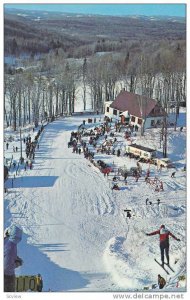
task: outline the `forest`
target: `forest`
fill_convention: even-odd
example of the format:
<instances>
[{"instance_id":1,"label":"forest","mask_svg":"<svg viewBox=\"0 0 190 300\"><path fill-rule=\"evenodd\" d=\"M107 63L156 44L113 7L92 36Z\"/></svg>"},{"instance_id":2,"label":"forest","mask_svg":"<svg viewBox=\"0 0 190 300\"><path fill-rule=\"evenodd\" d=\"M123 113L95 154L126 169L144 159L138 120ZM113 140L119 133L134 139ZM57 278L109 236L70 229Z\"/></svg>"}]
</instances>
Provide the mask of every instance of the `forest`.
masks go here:
<instances>
[{"instance_id":1,"label":"forest","mask_svg":"<svg viewBox=\"0 0 190 300\"><path fill-rule=\"evenodd\" d=\"M5 63L4 72L4 114L5 126L12 126L15 131L22 126L33 123L37 126L40 121L48 118L52 119L59 115L69 115L75 112L76 101L83 101L84 111L88 109L87 102L91 102L91 111L98 111L103 113L105 101L114 100L117 94L123 89L135 93L141 94L154 99L162 103L163 107L167 109L173 104L177 112L180 105L186 106L186 24L183 18L174 19L170 18L158 18L154 21L150 18L139 18L100 16L90 16L70 14L69 15L53 14L43 15L39 12L34 14L27 12L23 13L13 10L5 13L4 26L4 51L5 57L14 58L15 64Z\"/></svg>"}]
</instances>

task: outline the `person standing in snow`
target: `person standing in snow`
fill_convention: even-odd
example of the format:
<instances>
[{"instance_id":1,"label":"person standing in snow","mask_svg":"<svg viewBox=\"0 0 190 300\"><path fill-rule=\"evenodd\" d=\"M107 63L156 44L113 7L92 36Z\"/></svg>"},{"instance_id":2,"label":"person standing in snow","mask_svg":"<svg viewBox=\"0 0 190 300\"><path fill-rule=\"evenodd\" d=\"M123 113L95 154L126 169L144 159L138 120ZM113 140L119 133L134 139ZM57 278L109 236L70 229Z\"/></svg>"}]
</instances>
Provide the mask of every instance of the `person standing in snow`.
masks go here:
<instances>
[{"instance_id":1,"label":"person standing in snow","mask_svg":"<svg viewBox=\"0 0 190 300\"><path fill-rule=\"evenodd\" d=\"M41 274L38 274L37 277L37 290L38 292L42 292L43 284L43 280Z\"/></svg>"},{"instance_id":2,"label":"person standing in snow","mask_svg":"<svg viewBox=\"0 0 190 300\"><path fill-rule=\"evenodd\" d=\"M166 280L162 277L160 276L162 275L158 274L158 283L159 289L163 289L163 288L166 284Z\"/></svg>"},{"instance_id":3,"label":"person standing in snow","mask_svg":"<svg viewBox=\"0 0 190 300\"><path fill-rule=\"evenodd\" d=\"M22 265L22 259L17 256L17 244L21 241L22 237L22 230L18 227L14 225L9 229L9 231L4 240L4 292L15 292L15 270L18 266Z\"/></svg>"},{"instance_id":4,"label":"person standing in snow","mask_svg":"<svg viewBox=\"0 0 190 300\"><path fill-rule=\"evenodd\" d=\"M121 153L120 149L118 149L117 152L117 156L119 157Z\"/></svg>"},{"instance_id":5,"label":"person standing in snow","mask_svg":"<svg viewBox=\"0 0 190 300\"><path fill-rule=\"evenodd\" d=\"M156 231L150 233L146 233L147 236L150 236L159 234L160 244L161 257L162 267L164 267L164 251L166 256L168 266L169 264L169 236L173 237L175 240L180 241L180 239L174 236L169 230L165 228L165 225L161 225L160 229L159 229Z\"/></svg>"}]
</instances>

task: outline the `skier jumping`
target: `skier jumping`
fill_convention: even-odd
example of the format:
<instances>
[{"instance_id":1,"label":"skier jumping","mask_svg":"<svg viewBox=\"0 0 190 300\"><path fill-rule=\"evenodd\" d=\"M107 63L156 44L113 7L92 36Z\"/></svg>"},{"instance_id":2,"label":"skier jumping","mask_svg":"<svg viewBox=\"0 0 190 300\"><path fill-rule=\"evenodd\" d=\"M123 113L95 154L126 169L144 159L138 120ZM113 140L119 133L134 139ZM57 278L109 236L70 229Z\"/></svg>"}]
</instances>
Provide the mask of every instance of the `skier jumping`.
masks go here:
<instances>
[{"instance_id":1,"label":"skier jumping","mask_svg":"<svg viewBox=\"0 0 190 300\"><path fill-rule=\"evenodd\" d=\"M165 228L165 225L161 225L160 229L151 233L146 233L147 236L151 236L154 235L159 234L160 239L160 243L161 257L162 267L164 267L164 250L165 252L165 253L167 261L167 265L169 265L169 236L172 236L175 240L180 241L180 239L175 237L170 231Z\"/></svg>"}]
</instances>

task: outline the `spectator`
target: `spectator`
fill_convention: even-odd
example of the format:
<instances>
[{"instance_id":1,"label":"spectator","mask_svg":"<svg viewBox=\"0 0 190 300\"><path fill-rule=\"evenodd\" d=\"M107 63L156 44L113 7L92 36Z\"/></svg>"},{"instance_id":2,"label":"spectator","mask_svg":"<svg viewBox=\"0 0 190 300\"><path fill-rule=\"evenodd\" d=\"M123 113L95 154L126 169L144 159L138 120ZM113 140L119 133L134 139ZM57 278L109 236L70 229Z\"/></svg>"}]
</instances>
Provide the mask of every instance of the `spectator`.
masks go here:
<instances>
[{"instance_id":1,"label":"spectator","mask_svg":"<svg viewBox=\"0 0 190 300\"><path fill-rule=\"evenodd\" d=\"M15 292L15 268L16 268L22 265L22 259L17 256L17 244L21 241L22 237L22 230L18 227L14 225L8 230L8 233L4 239L4 292Z\"/></svg>"},{"instance_id":2,"label":"spectator","mask_svg":"<svg viewBox=\"0 0 190 300\"><path fill-rule=\"evenodd\" d=\"M121 153L120 149L118 149L117 152L117 156L119 157Z\"/></svg>"},{"instance_id":3,"label":"spectator","mask_svg":"<svg viewBox=\"0 0 190 300\"><path fill-rule=\"evenodd\" d=\"M160 276L162 275L158 274L158 283L159 289L163 289L163 288L166 284L166 280L162 277Z\"/></svg>"},{"instance_id":4,"label":"spectator","mask_svg":"<svg viewBox=\"0 0 190 300\"><path fill-rule=\"evenodd\" d=\"M41 275L39 273L37 276L37 290L38 292L42 292L43 284L43 280Z\"/></svg>"}]
</instances>

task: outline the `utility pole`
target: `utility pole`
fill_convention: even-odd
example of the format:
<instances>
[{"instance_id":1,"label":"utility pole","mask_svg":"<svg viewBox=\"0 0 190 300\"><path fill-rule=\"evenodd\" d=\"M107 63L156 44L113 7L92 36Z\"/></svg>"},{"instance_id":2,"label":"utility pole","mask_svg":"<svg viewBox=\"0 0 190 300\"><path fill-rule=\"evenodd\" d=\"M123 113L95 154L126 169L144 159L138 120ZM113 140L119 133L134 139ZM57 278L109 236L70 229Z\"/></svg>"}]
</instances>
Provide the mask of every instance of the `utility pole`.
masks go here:
<instances>
[{"instance_id":1,"label":"utility pole","mask_svg":"<svg viewBox=\"0 0 190 300\"><path fill-rule=\"evenodd\" d=\"M166 158L167 156L167 118L165 115L163 123L163 157Z\"/></svg>"},{"instance_id":2,"label":"utility pole","mask_svg":"<svg viewBox=\"0 0 190 300\"><path fill-rule=\"evenodd\" d=\"M167 80L165 78L164 83L164 99L165 97L164 106L164 111L163 128L163 157L166 158L167 156L167 126L168 126L167 119L167 111L169 95L169 84ZM166 87L167 85L167 89Z\"/></svg>"}]
</instances>

